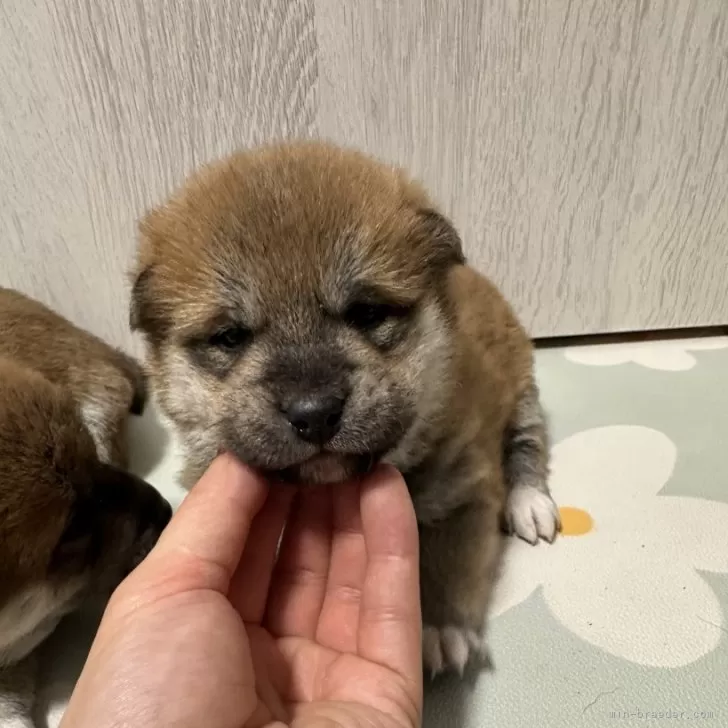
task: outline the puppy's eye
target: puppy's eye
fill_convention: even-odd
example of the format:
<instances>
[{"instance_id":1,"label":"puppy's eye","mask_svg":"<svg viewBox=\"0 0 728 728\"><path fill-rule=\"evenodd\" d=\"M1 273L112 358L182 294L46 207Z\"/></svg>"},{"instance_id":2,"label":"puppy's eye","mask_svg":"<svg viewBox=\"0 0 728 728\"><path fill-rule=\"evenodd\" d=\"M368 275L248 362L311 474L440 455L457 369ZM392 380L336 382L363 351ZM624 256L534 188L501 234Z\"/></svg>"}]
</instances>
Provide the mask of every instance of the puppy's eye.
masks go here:
<instances>
[{"instance_id":1,"label":"puppy's eye","mask_svg":"<svg viewBox=\"0 0 728 728\"><path fill-rule=\"evenodd\" d=\"M351 305L347 310L344 316L346 322L360 330L367 331L376 328L380 326L390 319L403 318L409 310L403 307L390 304L378 303L369 303L359 302Z\"/></svg>"},{"instance_id":2,"label":"puppy's eye","mask_svg":"<svg viewBox=\"0 0 728 728\"><path fill-rule=\"evenodd\" d=\"M248 329L238 326L229 326L218 331L209 338L209 344L216 348L231 351L237 350L243 347L251 339L251 333Z\"/></svg>"}]
</instances>

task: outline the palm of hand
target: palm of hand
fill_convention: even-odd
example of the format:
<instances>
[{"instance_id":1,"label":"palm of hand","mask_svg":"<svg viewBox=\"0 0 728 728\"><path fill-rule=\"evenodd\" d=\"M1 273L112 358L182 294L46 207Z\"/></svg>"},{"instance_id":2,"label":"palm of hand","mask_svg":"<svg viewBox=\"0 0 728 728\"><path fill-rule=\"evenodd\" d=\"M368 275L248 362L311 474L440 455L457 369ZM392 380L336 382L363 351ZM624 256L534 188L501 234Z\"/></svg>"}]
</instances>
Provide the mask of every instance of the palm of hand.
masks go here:
<instances>
[{"instance_id":1,"label":"palm of hand","mask_svg":"<svg viewBox=\"0 0 728 728\"><path fill-rule=\"evenodd\" d=\"M379 728L400 728L417 725L417 706L409 695L411 688L395 671L348 653L340 653L303 638L275 638L266 631L248 625L258 690L258 704L253 715L245 724L246 728L270 728L289 723L297 728L317 728L323 724L343 728L360 728L372 726Z\"/></svg>"},{"instance_id":2,"label":"palm of hand","mask_svg":"<svg viewBox=\"0 0 728 728\"><path fill-rule=\"evenodd\" d=\"M255 672L258 707L245 728L268 728L278 720L302 728L326 725L354 728L369 726L403 728L419 724L420 682L406 677L405 662L414 662L417 674L421 673L419 619L412 613L404 622L396 617L397 592L417 574L407 575L411 562L393 553L368 554L359 507L359 492L353 487L347 492L332 494L325 489L307 492L300 497L280 550L279 560L267 580L261 573L260 548L255 559L244 557L231 588L231 600L245 620ZM261 544L280 532L272 524L280 521L287 505L280 502L259 518L250 542ZM255 578L257 589L249 588Z\"/></svg>"}]
</instances>

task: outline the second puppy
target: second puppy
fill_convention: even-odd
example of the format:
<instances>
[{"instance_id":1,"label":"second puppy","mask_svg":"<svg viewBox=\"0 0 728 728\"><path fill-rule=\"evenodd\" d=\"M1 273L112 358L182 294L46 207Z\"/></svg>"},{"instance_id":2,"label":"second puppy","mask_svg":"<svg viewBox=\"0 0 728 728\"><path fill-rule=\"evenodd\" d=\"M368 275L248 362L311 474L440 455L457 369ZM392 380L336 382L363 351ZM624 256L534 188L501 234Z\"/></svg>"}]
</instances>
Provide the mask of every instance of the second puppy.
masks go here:
<instances>
[{"instance_id":1,"label":"second puppy","mask_svg":"<svg viewBox=\"0 0 728 728\"><path fill-rule=\"evenodd\" d=\"M35 691L34 649L52 633L61 618L93 595L104 597L146 556L170 518L171 508L152 486L101 459L71 395L36 372L0 356L0 725L30 727Z\"/></svg>"}]
</instances>

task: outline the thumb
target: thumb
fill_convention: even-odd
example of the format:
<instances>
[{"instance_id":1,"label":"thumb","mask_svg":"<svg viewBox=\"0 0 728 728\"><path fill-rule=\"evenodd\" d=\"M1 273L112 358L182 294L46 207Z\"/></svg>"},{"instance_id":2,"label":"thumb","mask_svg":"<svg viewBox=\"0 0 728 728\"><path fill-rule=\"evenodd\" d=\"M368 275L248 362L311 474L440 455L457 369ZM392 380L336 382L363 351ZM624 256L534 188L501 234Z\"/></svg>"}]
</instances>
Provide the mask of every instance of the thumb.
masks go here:
<instances>
[{"instance_id":1,"label":"thumb","mask_svg":"<svg viewBox=\"0 0 728 728\"><path fill-rule=\"evenodd\" d=\"M173 591L204 589L226 593L244 549L252 522L266 500L267 486L261 478L231 455L226 453L217 458L187 496L147 558L127 580L126 589L133 589L140 584L161 583L171 587Z\"/></svg>"}]
</instances>

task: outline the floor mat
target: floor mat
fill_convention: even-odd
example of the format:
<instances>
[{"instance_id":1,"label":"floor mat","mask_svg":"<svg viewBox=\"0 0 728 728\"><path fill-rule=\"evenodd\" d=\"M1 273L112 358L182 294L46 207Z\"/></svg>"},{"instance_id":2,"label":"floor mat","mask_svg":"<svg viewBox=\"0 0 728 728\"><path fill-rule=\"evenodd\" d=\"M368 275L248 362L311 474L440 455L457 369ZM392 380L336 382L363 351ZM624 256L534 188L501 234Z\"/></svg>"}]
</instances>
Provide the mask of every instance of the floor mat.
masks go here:
<instances>
[{"instance_id":1,"label":"floor mat","mask_svg":"<svg viewBox=\"0 0 728 728\"><path fill-rule=\"evenodd\" d=\"M551 420L554 446L552 488L562 513L563 532L553 545L511 542L492 611L489 633L494 669L468 680L443 679L428 687L425 728L479 728L483 726L543 728L662 725L682 722L728 726L728 458L728 337L540 350L537 355L538 379ZM55 727L92 630L77 618L65 626L46 646L44 708ZM149 415L134 426L134 469L157 486L176 505L184 495L174 484L180 454L166 432Z\"/></svg>"}]
</instances>

